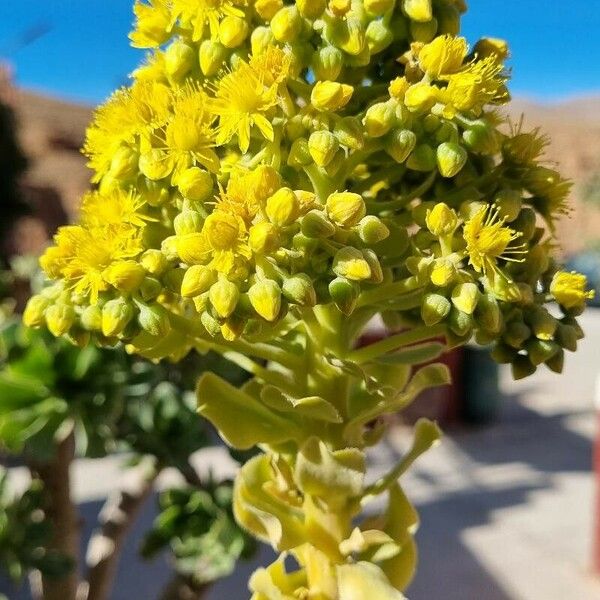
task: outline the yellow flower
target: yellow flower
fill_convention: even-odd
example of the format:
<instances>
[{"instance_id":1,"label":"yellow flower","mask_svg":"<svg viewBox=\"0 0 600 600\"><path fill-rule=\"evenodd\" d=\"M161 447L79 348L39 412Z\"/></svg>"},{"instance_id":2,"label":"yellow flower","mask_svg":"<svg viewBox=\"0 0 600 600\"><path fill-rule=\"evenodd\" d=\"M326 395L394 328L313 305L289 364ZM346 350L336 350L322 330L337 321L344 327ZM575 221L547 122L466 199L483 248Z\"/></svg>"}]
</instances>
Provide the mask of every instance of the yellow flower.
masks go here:
<instances>
[{"instance_id":1,"label":"yellow flower","mask_svg":"<svg viewBox=\"0 0 600 600\"><path fill-rule=\"evenodd\" d=\"M208 24L211 38L215 40L218 39L220 21L224 16L244 17L244 12L238 7L247 5L243 0L171 0L172 6L172 12L173 24L178 18L184 27L190 27L192 30L192 38L195 42L201 39L206 25Z\"/></svg>"},{"instance_id":2,"label":"yellow flower","mask_svg":"<svg viewBox=\"0 0 600 600\"><path fill-rule=\"evenodd\" d=\"M463 235L466 242L469 261L477 272L482 272L486 275L499 272L497 265L498 260L513 262L520 262L522 254L526 251L524 245L512 246L509 245L519 238L522 234L504 225L504 219L500 218L498 208L490 206L484 206L471 218L464 224Z\"/></svg>"},{"instance_id":3,"label":"yellow flower","mask_svg":"<svg viewBox=\"0 0 600 600\"><path fill-rule=\"evenodd\" d=\"M171 93L167 87L159 83L139 81L130 88L124 88L114 93L107 103L96 111L93 122L87 132L84 152L90 158L88 166L96 172L93 181L98 182L110 169L114 156L122 146L137 146L140 135L147 135L167 122L171 100Z\"/></svg>"},{"instance_id":4,"label":"yellow flower","mask_svg":"<svg viewBox=\"0 0 600 600\"><path fill-rule=\"evenodd\" d=\"M290 71L291 59L290 55L279 47L274 45L270 45L262 52L253 54L250 60L250 66L255 72L258 78L267 86L278 85L287 80Z\"/></svg>"},{"instance_id":5,"label":"yellow flower","mask_svg":"<svg viewBox=\"0 0 600 600\"><path fill-rule=\"evenodd\" d=\"M569 273L562 271L555 273L550 286L550 291L555 300L565 308L569 309L581 307L585 304L586 300L594 298L595 294L594 290L586 291L587 283L587 279L585 275L574 272Z\"/></svg>"},{"instance_id":6,"label":"yellow flower","mask_svg":"<svg viewBox=\"0 0 600 600\"><path fill-rule=\"evenodd\" d=\"M60 228L54 239L55 246L48 249L40 260L40 264L49 276L55 278L61 277L78 294L89 297L91 304L96 304L99 292L109 289L103 275L104 270L114 262L136 257L142 252L143 248L138 230L130 225L85 228L81 226L68 226Z\"/></svg>"},{"instance_id":7,"label":"yellow flower","mask_svg":"<svg viewBox=\"0 0 600 600\"><path fill-rule=\"evenodd\" d=\"M461 68L468 51L467 41L464 38L446 35L435 38L431 43L425 45L419 52L418 57L419 63L423 71L430 75L433 79L437 79L441 75L455 73Z\"/></svg>"},{"instance_id":8,"label":"yellow flower","mask_svg":"<svg viewBox=\"0 0 600 600\"><path fill-rule=\"evenodd\" d=\"M139 227L145 226L146 222L157 220L141 212L145 203L141 196L132 191L128 192L117 188L105 193L95 191L86 193L83 197L81 210L83 222L89 227L95 227L107 225L119 226L123 224Z\"/></svg>"},{"instance_id":9,"label":"yellow flower","mask_svg":"<svg viewBox=\"0 0 600 600\"><path fill-rule=\"evenodd\" d=\"M239 148L244 154L249 148L251 131L254 126L259 130L263 137L270 141L274 140L274 132L272 122L264 115L277 104L277 89L275 85L268 86L256 71L247 63L240 61L239 66L234 70L223 77L217 84L216 96L213 102L213 112L219 116L219 125L216 139L217 145L223 145L231 141L232 137L237 136Z\"/></svg>"},{"instance_id":10,"label":"yellow flower","mask_svg":"<svg viewBox=\"0 0 600 600\"><path fill-rule=\"evenodd\" d=\"M442 101L449 105L449 114L454 110L459 111L473 111L478 114L486 104L494 103L499 104L505 103L509 98L505 85L507 77L503 74L504 66L498 62L497 57L493 55L483 60L470 63L466 68L455 74L440 77L448 81L448 87L440 93Z\"/></svg>"},{"instance_id":11,"label":"yellow flower","mask_svg":"<svg viewBox=\"0 0 600 600\"><path fill-rule=\"evenodd\" d=\"M136 19L136 25L135 29L129 36L133 46L139 48L152 48L160 46L170 37L172 26L168 0L149 0L145 1L137 0L133 8Z\"/></svg>"}]
</instances>

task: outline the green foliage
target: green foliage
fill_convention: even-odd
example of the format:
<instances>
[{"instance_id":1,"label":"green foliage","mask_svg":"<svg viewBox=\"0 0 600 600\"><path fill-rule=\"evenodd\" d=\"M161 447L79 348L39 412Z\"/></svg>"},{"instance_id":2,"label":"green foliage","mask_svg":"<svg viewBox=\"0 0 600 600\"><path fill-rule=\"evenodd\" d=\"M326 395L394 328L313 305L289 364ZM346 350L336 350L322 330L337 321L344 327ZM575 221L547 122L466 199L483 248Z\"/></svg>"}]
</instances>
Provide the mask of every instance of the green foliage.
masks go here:
<instances>
[{"instance_id":1,"label":"green foliage","mask_svg":"<svg viewBox=\"0 0 600 600\"><path fill-rule=\"evenodd\" d=\"M255 550L255 541L239 527L235 521L231 510L232 492L231 482L223 482L218 484L208 484L201 490L192 488L172 489L161 494L159 504L161 511L154 523L152 530L147 534L142 547L142 554L146 557L152 557L167 546L171 548L178 573L191 577L199 584L207 583L228 575L232 572L238 559L249 557Z\"/></svg>"},{"instance_id":2,"label":"green foliage","mask_svg":"<svg viewBox=\"0 0 600 600\"><path fill-rule=\"evenodd\" d=\"M45 518L43 509L44 501L44 491L40 481L35 480L20 495L12 494L9 489L7 472L0 469L0 563L14 580L20 580L30 568L37 569L52 577L61 576L71 568L71 561L58 552L48 549L47 545L51 531L51 525Z\"/></svg>"}]
</instances>

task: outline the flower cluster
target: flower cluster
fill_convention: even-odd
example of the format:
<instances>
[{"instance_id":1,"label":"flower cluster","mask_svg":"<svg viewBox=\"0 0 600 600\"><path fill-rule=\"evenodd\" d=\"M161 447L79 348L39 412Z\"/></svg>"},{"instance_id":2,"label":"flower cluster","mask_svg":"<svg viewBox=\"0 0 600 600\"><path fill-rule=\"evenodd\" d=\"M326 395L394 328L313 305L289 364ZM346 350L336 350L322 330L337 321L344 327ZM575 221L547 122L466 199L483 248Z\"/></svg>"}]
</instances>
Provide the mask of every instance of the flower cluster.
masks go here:
<instances>
[{"instance_id":1,"label":"flower cluster","mask_svg":"<svg viewBox=\"0 0 600 600\"><path fill-rule=\"evenodd\" d=\"M201 409L232 445L245 448L258 443L271 451L245 465L236 490L236 516L243 525L282 552L292 549L303 570L288 576L281 561L255 575L250 583L257 600L299 597L349 598L356 588L393 600L411 577L415 518L393 476L382 485L364 486L364 447L377 442L380 416L403 407L420 389L446 381L435 369L411 376L407 367L439 356L438 345L418 346L419 342L439 336L451 347L471 341L493 346L493 358L512 365L516 378L531 374L541 364L560 372L565 350L574 351L582 334L576 320L589 296L584 276L562 272L552 256L555 220L565 213L570 184L544 162L545 136L508 122L498 107L509 101L506 43L484 38L471 47L459 34L462 0L137 0L133 45L150 51L129 87L119 90L97 113L84 145L98 190L84 197L80 224L61 229L41 262L52 283L28 304L24 321L84 343L92 337L99 343L126 342L131 349L155 359L180 357L192 347L221 351L256 376L246 390L238 392L208 378L200 387ZM390 509L380 522L349 530L365 498L389 490ZM360 350L353 347L366 323L378 313L397 335ZM415 443L423 452L436 436L425 426ZM545 305L557 301L561 314L555 317ZM249 423L244 429L231 416L240 413ZM267 368L248 357L268 360Z\"/></svg>"}]
</instances>

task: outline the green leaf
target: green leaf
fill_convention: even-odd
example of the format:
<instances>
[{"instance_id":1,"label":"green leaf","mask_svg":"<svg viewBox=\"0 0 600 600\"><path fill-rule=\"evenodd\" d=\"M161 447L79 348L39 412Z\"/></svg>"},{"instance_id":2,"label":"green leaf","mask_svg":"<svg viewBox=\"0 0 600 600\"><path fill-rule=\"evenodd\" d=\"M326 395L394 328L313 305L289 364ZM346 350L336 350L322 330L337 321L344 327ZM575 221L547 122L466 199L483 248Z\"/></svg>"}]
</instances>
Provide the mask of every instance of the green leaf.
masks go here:
<instances>
[{"instance_id":1,"label":"green leaf","mask_svg":"<svg viewBox=\"0 0 600 600\"><path fill-rule=\"evenodd\" d=\"M292 413L298 414L302 416L332 423L338 423L342 422L342 417L334 406L329 402L318 396L314 396L299 398L295 398L285 393L273 386L265 386L262 390L261 397L265 404L270 407L281 412Z\"/></svg>"},{"instance_id":2,"label":"green leaf","mask_svg":"<svg viewBox=\"0 0 600 600\"><path fill-rule=\"evenodd\" d=\"M222 438L230 445L238 449L248 449L260 443L277 444L292 440L297 440L301 438L301 431L296 423L275 413L253 397L236 388L224 380L212 373L206 373L200 378L197 389L198 409L199 413L212 422L218 430Z\"/></svg>"},{"instance_id":3,"label":"green leaf","mask_svg":"<svg viewBox=\"0 0 600 600\"><path fill-rule=\"evenodd\" d=\"M0 371L0 415L5 414L26 406L34 404L46 398L50 395L50 391L44 384L39 381L15 374L7 370Z\"/></svg>"},{"instance_id":4,"label":"green leaf","mask_svg":"<svg viewBox=\"0 0 600 600\"><path fill-rule=\"evenodd\" d=\"M391 585L384 572L377 566L373 564L365 562L356 562L358 563L341 565L337 566L337 573L339 597L345 600L364 600L367 598L371 598L379 600L404 600L405 596Z\"/></svg>"},{"instance_id":5,"label":"green leaf","mask_svg":"<svg viewBox=\"0 0 600 600\"><path fill-rule=\"evenodd\" d=\"M437 342L430 342L423 344L415 345L390 354L384 355L375 360L376 362L388 365L402 364L409 365L418 365L435 359L442 355L446 350L446 346Z\"/></svg>"}]
</instances>

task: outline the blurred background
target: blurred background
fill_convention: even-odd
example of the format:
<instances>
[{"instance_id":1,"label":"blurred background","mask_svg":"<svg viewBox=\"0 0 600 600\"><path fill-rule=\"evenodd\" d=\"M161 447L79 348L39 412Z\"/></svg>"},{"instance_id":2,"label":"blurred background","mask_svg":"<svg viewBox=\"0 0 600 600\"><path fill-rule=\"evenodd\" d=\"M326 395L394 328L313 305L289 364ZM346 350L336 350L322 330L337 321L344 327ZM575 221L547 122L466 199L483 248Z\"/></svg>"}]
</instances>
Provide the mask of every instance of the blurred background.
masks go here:
<instances>
[{"instance_id":1,"label":"blurred background","mask_svg":"<svg viewBox=\"0 0 600 600\"><path fill-rule=\"evenodd\" d=\"M412 600L443 598L447 600L600 599L600 552L596 544L598 510L593 459L600 385L600 308L591 308L581 320L587 336L577 354L569 356L563 377L541 372L523 382L512 383L508 371L493 366L482 354L470 349L447 357L456 377L455 387L420 399L407 419L423 413L442 420L448 433L441 446L426 455L405 480L406 489L420 511L423 523L419 536L422 566L408 594ZM5 269L13 258L39 254L58 226L76 218L78 199L88 187L89 172L79 151L93 108L127 80L142 54L128 46L127 36L132 22L131 0L4 0L0 5L0 204L2 208L0 252ZM507 110L516 121L524 114L527 127L540 127L553 139L546 156L573 180L572 216L561 221L558 230L559 249L570 266L587 274L600 293L600 46L595 35L600 29L600 3L587 0L477 0L465 17L463 33L472 43L482 36L502 37L510 41L513 102ZM178 567L171 551L160 549L151 563L137 557L139 544L161 508L152 493L138 517L123 552L112 600L155 598ZM74 497L83 518L84 542L91 534L100 505L120 483L122 458L103 451L100 458L84 453L74 462ZM208 591L209 600L246 597L244 580L257 563L269 560L269 551L262 551ZM372 457L375 470L386 471L408 445L408 427L401 422ZM194 459L199 468L230 475L236 465L225 451L204 448ZM31 597L23 586L16 588L0 575L0 588L11 600ZM174 477L170 463L158 486L163 490ZM17 482L22 466L11 459L6 464ZM216 443L209 431L205 447ZM126 450L142 452L134 444Z\"/></svg>"}]
</instances>

